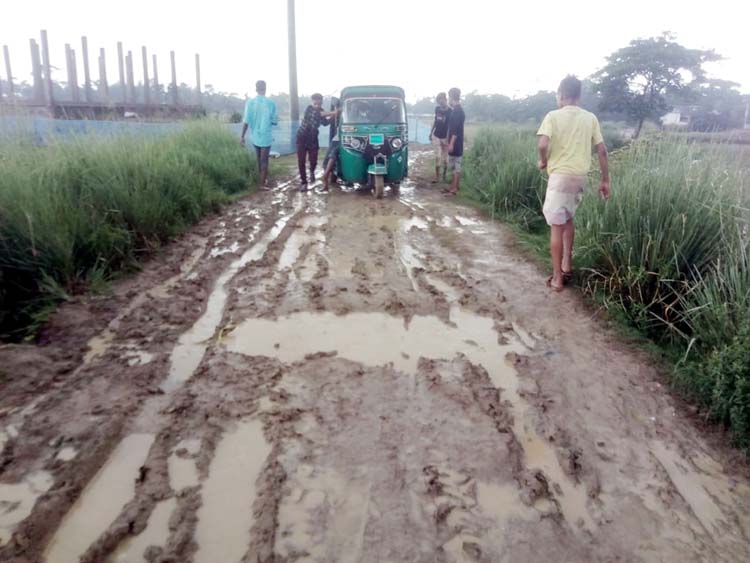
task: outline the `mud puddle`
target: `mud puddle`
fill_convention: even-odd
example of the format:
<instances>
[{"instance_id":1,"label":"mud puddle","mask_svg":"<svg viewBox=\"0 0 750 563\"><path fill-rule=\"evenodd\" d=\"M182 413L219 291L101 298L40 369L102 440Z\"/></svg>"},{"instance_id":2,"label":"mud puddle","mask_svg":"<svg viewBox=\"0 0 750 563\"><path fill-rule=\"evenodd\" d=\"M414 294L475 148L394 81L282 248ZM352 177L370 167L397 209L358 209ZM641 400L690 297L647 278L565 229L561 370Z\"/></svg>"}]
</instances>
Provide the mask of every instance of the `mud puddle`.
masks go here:
<instances>
[{"instance_id":1,"label":"mud puddle","mask_svg":"<svg viewBox=\"0 0 750 563\"><path fill-rule=\"evenodd\" d=\"M209 340L214 334L222 318L228 296L227 284L239 271L251 262L259 260L265 253L268 247L279 235L290 219L292 215L287 215L279 219L276 223L267 233L239 258L231 263L229 267L219 276L208 298L205 312L188 331L182 334L171 354L169 374L166 380L160 387L166 392L172 392L190 378L200 363L207 349Z\"/></svg>"},{"instance_id":2,"label":"mud puddle","mask_svg":"<svg viewBox=\"0 0 750 563\"><path fill-rule=\"evenodd\" d=\"M195 538L199 548L193 562L198 563L232 562L241 560L250 544L250 529L252 525L252 507L256 496L255 483L271 450L264 437L261 423L257 420L248 420L240 422L221 439L210 466L208 478L202 485L202 504L198 512L198 520Z\"/></svg>"},{"instance_id":3,"label":"mud puddle","mask_svg":"<svg viewBox=\"0 0 750 563\"><path fill-rule=\"evenodd\" d=\"M9 541L16 526L31 514L34 505L39 497L51 488L53 481L52 475L45 471L39 471L29 475L18 484L0 483L0 547Z\"/></svg>"},{"instance_id":4,"label":"mud puddle","mask_svg":"<svg viewBox=\"0 0 750 563\"><path fill-rule=\"evenodd\" d=\"M80 558L117 517L126 503L133 499L135 492L135 484L140 468L144 463L154 440L154 434L131 434L120 442L106 463L89 483L77 501L66 515L46 549L45 554L46 561L57 563L78 563Z\"/></svg>"}]
</instances>

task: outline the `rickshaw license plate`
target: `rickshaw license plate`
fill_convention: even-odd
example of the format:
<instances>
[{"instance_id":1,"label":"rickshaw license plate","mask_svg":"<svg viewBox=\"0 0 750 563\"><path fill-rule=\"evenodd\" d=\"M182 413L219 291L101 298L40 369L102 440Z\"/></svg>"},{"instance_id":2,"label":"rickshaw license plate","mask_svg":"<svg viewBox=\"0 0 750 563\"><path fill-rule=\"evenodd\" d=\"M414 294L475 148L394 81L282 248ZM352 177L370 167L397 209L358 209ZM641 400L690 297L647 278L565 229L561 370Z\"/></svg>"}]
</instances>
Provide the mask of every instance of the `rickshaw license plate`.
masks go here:
<instances>
[{"instance_id":1,"label":"rickshaw license plate","mask_svg":"<svg viewBox=\"0 0 750 563\"><path fill-rule=\"evenodd\" d=\"M369 137L369 143L372 145L380 145L384 144L385 139L384 138L384 134L370 134Z\"/></svg>"}]
</instances>

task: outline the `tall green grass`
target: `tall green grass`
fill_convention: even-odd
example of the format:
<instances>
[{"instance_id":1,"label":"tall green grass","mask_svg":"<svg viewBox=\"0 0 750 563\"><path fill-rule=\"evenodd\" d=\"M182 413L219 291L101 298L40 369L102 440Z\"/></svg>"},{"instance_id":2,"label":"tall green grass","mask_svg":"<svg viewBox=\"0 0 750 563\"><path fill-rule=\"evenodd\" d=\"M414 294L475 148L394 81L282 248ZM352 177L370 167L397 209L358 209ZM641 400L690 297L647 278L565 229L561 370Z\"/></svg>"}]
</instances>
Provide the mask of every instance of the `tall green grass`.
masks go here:
<instances>
[{"instance_id":1,"label":"tall green grass","mask_svg":"<svg viewBox=\"0 0 750 563\"><path fill-rule=\"evenodd\" d=\"M580 288L649 337L676 354L674 383L704 406L707 417L731 426L735 440L743 446L750 445L750 365L743 347L750 343L750 246L748 242L748 201L750 194L750 165L746 154L722 144L695 144L682 137L650 137L615 152L611 158L612 198L606 203L596 196L597 173L592 173L589 191L577 215L574 263ZM471 198L534 234L547 231L541 213L545 182L537 171L534 131L496 130L479 132L466 157L466 187Z\"/></svg>"},{"instance_id":2,"label":"tall green grass","mask_svg":"<svg viewBox=\"0 0 750 563\"><path fill-rule=\"evenodd\" d=\"M87 136L46 146L35 146L21 142L0 144L0 335L22 336L45 305L135 265L138 259L184 230L206 213L215 210L233 194L248 189L257 173L251 156L232 135L217 125L202 122L165 136L145 139L126 136L114 138Z\"/></svg>"}]
</instances>

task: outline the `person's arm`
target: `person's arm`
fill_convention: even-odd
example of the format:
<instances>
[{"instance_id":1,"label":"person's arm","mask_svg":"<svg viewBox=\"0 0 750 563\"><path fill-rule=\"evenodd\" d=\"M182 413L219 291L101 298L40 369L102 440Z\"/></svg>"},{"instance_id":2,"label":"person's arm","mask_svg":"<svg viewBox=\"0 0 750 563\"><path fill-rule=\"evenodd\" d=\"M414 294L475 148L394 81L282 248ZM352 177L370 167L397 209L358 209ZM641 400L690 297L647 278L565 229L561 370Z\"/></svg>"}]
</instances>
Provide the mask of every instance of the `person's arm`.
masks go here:
<instances>
[{"instance_id":1,"label":"person's arm","mask_svg":"<svg viewBox=\"0 0 750 563\"><path fill-rule=\"evenodd\" d=\"M429 136L429 140L432 141L433 139L434 132L437 124L437 113L436 113L430 132Z\"/></svg>"},{"instance_id":2,"label":"person's arm","mask_svg":"<svg viewBox=\"0 0 750 563\"><path fill-rule=\"evenodd\" d=\"M548 162L549 150L550 137L542 134L538 136L538 153L539 157L538 166L539 170L546 170Z\"/></svg>"},{"instance_id":3,"label":"person's arm","mask_svg":"<svg viewBox=\"0 0 750 563\"><path fill-rule=\"evenodd\" d=\"M245 138L248 128L251 124L251 120L250 101L248 100L245 106L245 110L243 118L243 125L242 129L240 142L242 146L245 146Z\"/></svg>"},{"instance_id":4,"label":"person's arm","mask_svg":"<svg viewBox=\"0 0 750 563\"><path fill-rule=\"evenodd\" d=\"M245 147L245 138L248 127L248 123L243 123L241 135L240 144Z\"/></svg>"},{"instance_id":5,"label":"person's arm","mask_svg":"<svg viewBox=\"0 0 750 563\"><path fill-rule=\"evenodd\" d=\"M610 197L610 184L608 160L608 151L602 135L600 125L597 119L594 116L594 124L592 136L592 143L595 147L600 165L601 177L599 191L602 198L606 200Z\"/></svg>"},{"instance_id":6,"label":"person's arm","mask_svg":"<svg viewBox=\"0 0 750 563\"><path fill-rule=\"evenodd\" d=\"M277 108L275 102L271 101L272 105L271 116L271 124L272 126L276 126L278 125L278 121Z\"/></svg>"},{"instance_id":7,"label":"person's arm","mask_svg":"<svg viewBox=\"0 0 750 563\"><path fill-rule=\"evenodd\" d=\"M610 195L610 183L608 159L608 152L605 143L602 142L596 145L596 149L598 157L601 173L601 177L599 191L603 199L609 199Z\"/></svg>"},{"instance_id":8,"label":"person's arm","mask_svg":"<svg viewBox=\"0 0 750 563\"><path fill-rule=\"evenodd\" d=\"M549 154L550 141L552 137L552 128L553 130L551 113L548 113L544 118L537 132L538 140L538 154L539 158L538 165L539 170L543 170L547 169Z\"/></svg>"}]
</instances>

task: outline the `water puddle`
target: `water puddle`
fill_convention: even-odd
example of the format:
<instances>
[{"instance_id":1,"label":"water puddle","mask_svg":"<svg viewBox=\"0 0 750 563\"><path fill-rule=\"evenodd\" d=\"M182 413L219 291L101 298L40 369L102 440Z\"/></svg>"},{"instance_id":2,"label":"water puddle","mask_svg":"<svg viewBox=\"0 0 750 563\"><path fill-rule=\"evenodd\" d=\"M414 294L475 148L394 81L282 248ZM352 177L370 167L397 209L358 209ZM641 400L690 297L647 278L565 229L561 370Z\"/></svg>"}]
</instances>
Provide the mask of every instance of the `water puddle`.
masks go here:
<instances>
[{"instance_id":1,"label":"water puddle","mask_svg":"<svg viewBox=\"0 0 750 563\"><path fill-rule=\"evenodd\" d=\"M255 483L271 450L263 435L262 424L258 419L239 422L236 427L224 435L219 443L209 468L209 475L203 484L202 493L203 503L199 509L195 538L198 548L193 563L239 562L246 553L250 539L250 529L252 525L252 506L256 496Z\"/></svg>"},{"instance_id":2,"label":"water puddle","mask_svg":"<svg viewBox=\"0 0 750 563\"><path fill-rule=\"evenodd\" d=\"M135 482L140 468L145 462L150 448L155 438L153 434L132 434L122 439L105 464L88 484L77 501L66 515L45 551L45 560L51 563L78 563L80 558L117 517L124 506L135 496Z\"/></svg>"},{"instance_id":3,"label":"water puddle","mask_svg":"<svg viewBox=\"0 0 750 563\"><path fill-rule=\"evenodd\" d=\"M325 238L321 238L323 234L309 234L308 229L318 229L326 223L327 219L322 216L306 216L300 223L299 228L295 229L288 239L281 254L279 261L278 269L282 270L293 267L297 262L304 244L311 242L325 242Z\"/></svg>"},{"instance_id":4,"label":"water puddle","mask_svg":"<svg viewBox=\"0 0 750 563\"><path fill-rule=\"evenodd\" d=\"M202 360L208 345L208 340L213 336L222 317L228 296L227 285L237 272L253 261L259 260L265 253L268 247L279 235L292 216L285 216L277 221L275 225L255 244L239 258L233 261L227 269L219 276L209 297L206 306L206 310L190 329L181 335L170 356L170 368L168 377L161 387L165 392L174 391L190 378Z\"/></svg>"},{"instance_id":5,"label":"water puddle","mask_svg":"<svg viewBox=\"0 0 750 563\"><path fill-rule=\"evenodd\" d=\"M127 364L131 367L141 365L145 365L150 363L154 360L155 356L153 353L151 353L136 349L130 349L124 356L127 360Z\"/></svg>"},{"instance_id":6,"label":"water puddle","mask_svg":"<svg viewBox=\"0 0 750 563\"><path fill-rule=\"evenodd\" d=\"M402 228L404 232L409 232L413 228L420 230L427 230L429 226L428 222L424 219L420 217L414 216L409 219L402 220Z\"/></svg>"},{"instance_id":7,"label":"water puddle","mask_svg":"<svg viewBox=\"0 0 750 563\"><path fill-rule=\"evenodd\" d=\"M60 450L55 457L55 459L65 462L73 460L77 455L77 450L72 447L65 447Z\"/></svg>"},{"instance_id":8,"label":"water puddle","mask_svg":"<svg viewBox=\"0 0 750 563\"><path fill-rule=\"evenodd\" d=\"M717 539L728 534L737 535L738 540L743 541L742 537L736 532L736 527L728 522L717 501L720 500L730 506L734 506L735 492L728 490L724 479L713 479L710 474L702 474L691 467L690 462L674 451L667 448L663 442L657 441L651 444L651 452L665 470L678 492L689 505L693 513L708 534ZM744 518L740 518L739 523L746 533L750 531L750 519L745 513ZM741 508L737 513L742 514Z\"/></svg>"},{"instance_id":9,"label":"water puddle","mask_svg":"<svg viewBox=\"0 0 750 563\"><path fill-rule=\"evenodd\" d=\"M20 523L30 515L34 505L39 497L50 489L54 481L51 475L45 471L40 471L29 475L19 483L12 484L0 483L0 547L9 542L16 527Z\"/></svg>"},{"instance_id":10,"label":"water puddle","mask_svg":"<svg viewBox=\"0 0 750 563\"><path fill-rule=\"evenodd\" d=\"M199 477L194 457L200 450L200 440L184 440L176 446L174 451L168 459L168 466L170 485L173 491L178 492L186 488L199 485ZM177 454L182 450L185 450L184 455Z\"/></svg>"},{"instance_id":11,"label":"water puddle","mask_svg":"<svg viewBox=\"0 0 750 563\"><path fill-rule=\"evenodd\" d=\"M454 218L460 225L465 227L468 226L475 226L480 224L480 222L476 220L466 217L456 215Z\"/></svg>"},{"instance_id":12,"label":"water puddle","mask_svg":"<svg viewBox=\"0 0 750 563\"><path fill-rule=\"evenodd\" d=\"M214 258L230 253L235 253L239 250L240 246L239 242L235 240L230 246L222 247L214 247L210 252L210 257Z\"/></svg>"},{"instance_id":13,"label":"water puddle","mask_svg":"<svg viewBox=\"0 0 750 563\"><path fill-rule=\"evenodd\" d=\"M534 337L515 322L513 322L512 327L515 333L523 344L530 350L533 350L536 344L536 341Z\"/></svg>"},{"instance_id":14,"label":"water puddle","mask_svg":"<svg viewBox=\"0 0 750 563\"><path fill-rule=\"evenodd\" d=\"M417 294L419 291L419 287L413 272L414 268L423 268L424 264L418 254L414 247L404 240L402 240L399 246L399 256L414 290Z\"/></svg>"},{"instance_id":15,"label":"water puddle","mask_svg":"<svg viewBox=\"0 0 750 563\"><path fill-rule=\"evenodd\" d=\"M169 520L176 507L176 498L172 497L156 504L149 518L145 529L138 535L125 540L109 559L109 563L147 563L144 553L150 546L163 547L169 535Z\"/></svg>"},{"instance_id":16,"label":"water puddle","mask_svg":"<svg viewBox=\"0 0 750 563\"><path fill-rule=\"evenodd\" d=\"M560 466L554 447L537 434L532 425L526 421L529 405L518 393L518 376L514 368L504 360L508 352L522 352L524 348L515 337L506 345L499 345L493 319L480 316L454 305L450 312L451 326L432 316L414 316L407 327L402 319L381 313L356 313L340 316L329 313L302 312L272 320L264 319L249 319L240 324L223 342L230 351L252 356L274 357L286 363L302 361L307 354L336 350L339 356L369 366L393 365L396 369L415 376L420 357L432 359L452 359L462 353L473 363L485 367L495 387L502 389L502 397L512 405L515 435L523 449L527 466L542 471L551 482L550 488L562 512L575 529L581 521L587 529L595 529L586 507L587 499L585 488L571 482ZM452 300L456 298L454 290L437 280L430 280ZM279 342L295 342L294 346L274 346Z\"/></svg>"}]
</instances>

